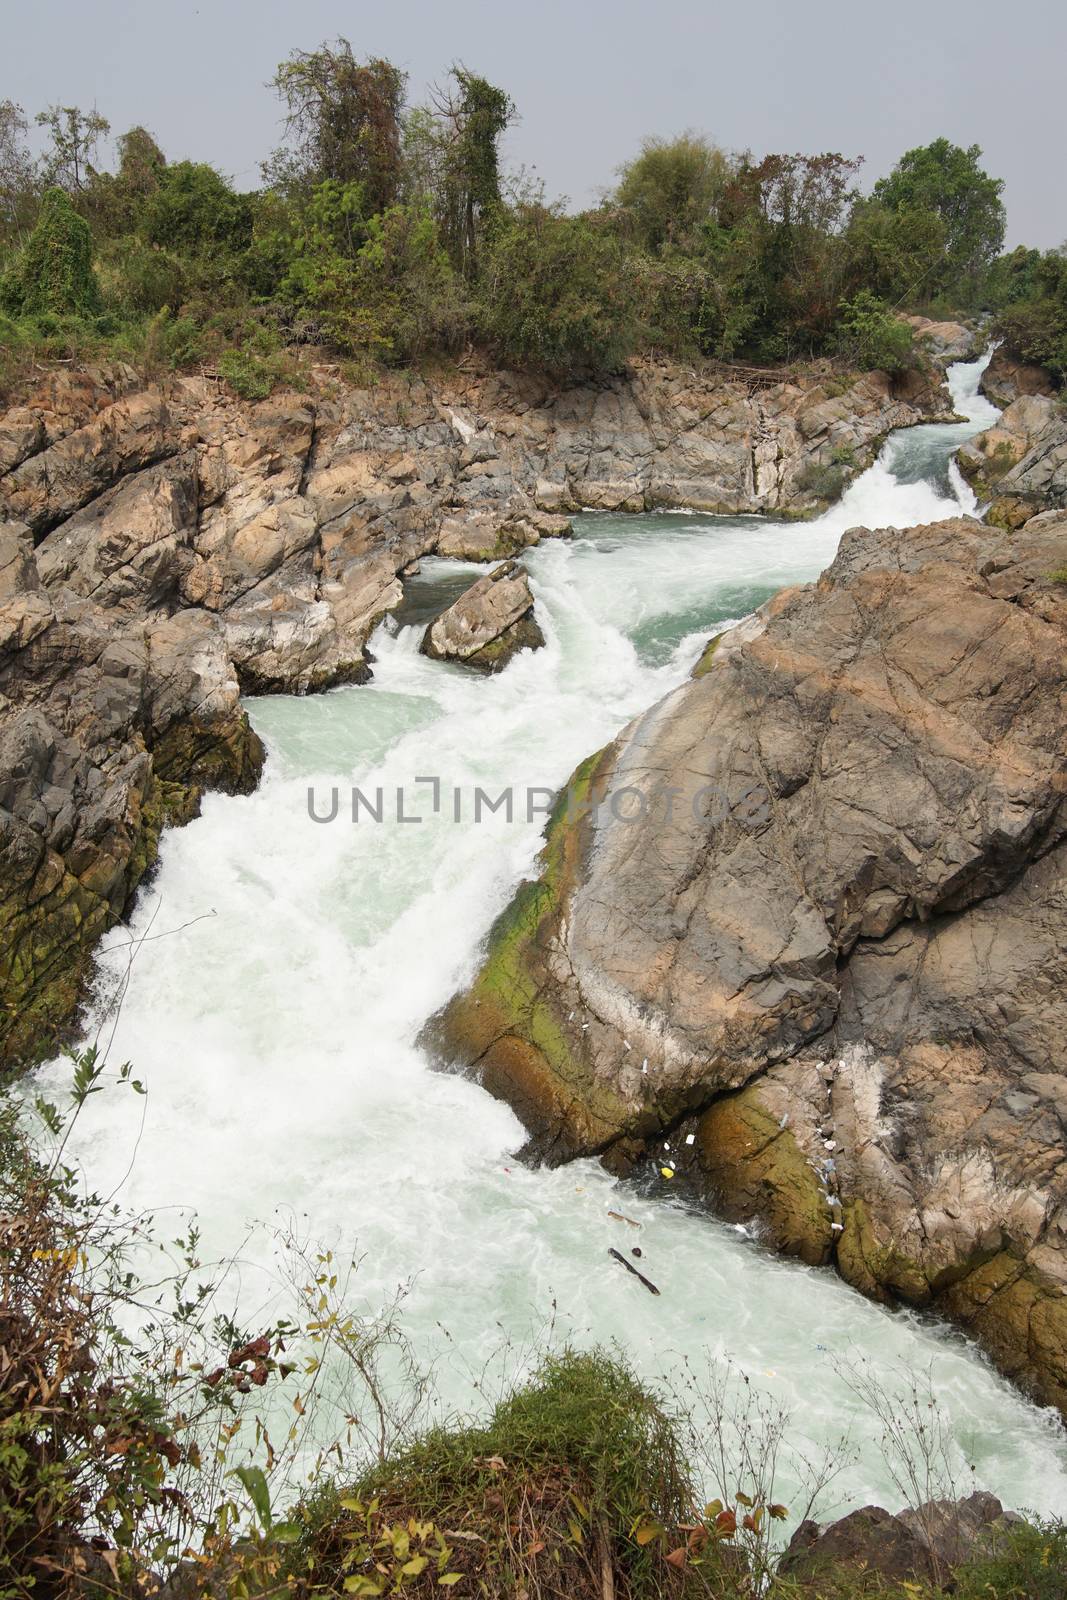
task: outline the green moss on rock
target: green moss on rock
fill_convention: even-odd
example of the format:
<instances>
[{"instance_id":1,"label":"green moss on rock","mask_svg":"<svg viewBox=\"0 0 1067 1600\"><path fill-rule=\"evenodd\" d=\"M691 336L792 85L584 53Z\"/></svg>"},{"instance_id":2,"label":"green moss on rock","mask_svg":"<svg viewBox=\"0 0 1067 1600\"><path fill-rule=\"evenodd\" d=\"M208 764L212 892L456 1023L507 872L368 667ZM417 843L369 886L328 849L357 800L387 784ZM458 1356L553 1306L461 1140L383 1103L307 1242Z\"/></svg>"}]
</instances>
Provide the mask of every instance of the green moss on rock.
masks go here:
<instances>
[{"instance_id":1,"label":"green moss on rock","mask_svg":"<svg viewBox=\"0 0 1067 1600\"><path fill-rule=\"evenodd\" d=\"M450 1060L477 1070L487 1090L512 1105L544 1154L563 1159L578 1150L601 1149L618 1136L632 1118L632 1109L595 1075L579 1023L566 1014L547 964L563 910L579 877L587 840L588 820L580 814L586 804L593 803L606 752L599 752L582 763L561 795L547 825L540 878L523 883L490 932L485 960L470 989L455 998L427 1031L427 1043Z\"/></svg>"},{"instance_id":2,"label":"green moss on rock","mask_svg":"<svg viewBox=\"0 0 1067 1600\"><path fill-rule=\"evenodd\" d=\"M758 1084L753 1084L717 1100L698 1120L696 1146L698 1165L716 1211L732 1220L761 1219L779 1249L814 1266L829 1261L833 1246L832 1214L820 1183L791 1130L780 1126L780 1120L763 1102Z\"/></svg>"},{"instance_id":3,"label":"green moss on rock","mask_svg":"<svg viewBox=\"0 0 1067 1600\"><path fill-rule=\"evenodd\" d=\"M711 669L714 657L723 635L720 633L712 637L705 646L700 657L691 672L691 677L697 679L706 675Z\"/></svg>"}]
</instances>

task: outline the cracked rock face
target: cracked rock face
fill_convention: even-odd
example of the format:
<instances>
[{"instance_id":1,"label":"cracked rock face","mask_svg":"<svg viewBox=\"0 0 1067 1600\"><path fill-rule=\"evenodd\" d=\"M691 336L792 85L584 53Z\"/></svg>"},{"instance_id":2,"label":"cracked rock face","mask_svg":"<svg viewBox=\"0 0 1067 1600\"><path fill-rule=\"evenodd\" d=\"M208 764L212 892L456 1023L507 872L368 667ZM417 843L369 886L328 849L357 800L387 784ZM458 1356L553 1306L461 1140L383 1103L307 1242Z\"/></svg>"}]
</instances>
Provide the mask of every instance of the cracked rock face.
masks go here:
<instances>
[{"instance_id":1,"label":"cracked rock face","mask_svg":"<svg viewBox=\"0 0 1067 1600\"><path fill-rule=\"evenodd\" d=\"M506 562L475 583L427 627L420 647L423 653L435 659L453 661L487 673L501 671L519 650L542 647L545 641L534 615L534 601L525 569L514 562Z\"/></svg>"},{"instance_id":2,"label":"cracked rock face","mask_svg":"<svg viewBox=\"0 0 1067 1600\"><path fill-rule=\"evenodd\" d=\"M1049 576L1067 565L1067 519L1041 517L1013 536L966 519L908 530L852 530L819 584L784 592L713 652L703 672L638 719L575 776L570 804L551 821L541 881L525 886L493 932L482 973L433 1026L438 1049L469 1064L527 1120L535 1151L552 1159L600 1151L616 1166L634 1160L653 1133L686 1129L678 1165L721 1211L758 1219L780 1245L812 1262L831 1260L864 1291L937 1305L975 1330L1002 1365L1044 1397L1067 1406L1067 1166L1063 1157L1067 951L1067 588Z\"/></svg>"}]
</instances>

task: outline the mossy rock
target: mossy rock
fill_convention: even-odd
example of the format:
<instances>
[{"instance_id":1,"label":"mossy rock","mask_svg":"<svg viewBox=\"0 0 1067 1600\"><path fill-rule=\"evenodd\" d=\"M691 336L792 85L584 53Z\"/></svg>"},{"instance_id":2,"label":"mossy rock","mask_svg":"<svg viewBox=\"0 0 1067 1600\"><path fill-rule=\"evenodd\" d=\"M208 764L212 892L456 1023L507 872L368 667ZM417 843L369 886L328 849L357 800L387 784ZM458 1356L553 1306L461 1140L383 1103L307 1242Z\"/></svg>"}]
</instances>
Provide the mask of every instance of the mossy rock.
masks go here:
<instances>
[{"instance_id":1,"label":"mossy rock","mask_svg":"<svg viewBox=\"0 0 1067 1600\"><path fill-rule=\"evenodd\" d=\"M464 658L462 664L487 674L499 673L521 650L542 648L545 643L544 634L531 612L520 619L496 638L469 657Z\"/></svg>"},{"instance_id":2,"label":"mossy rock","mask_svg":"<svg viewBox=\"0 0 1067 1600\"><path fill-rule=\"evenodd\" d=\"M695 679L705 676L711 669L715 654L724 635L720 633L709 640L697 662L692 669L690 676Z\"/></svg>"},{"instance_id":3,"label":"mossy rock","mask_svg":"<svg viewBox=\"0 0 1067 1600\"><path fill-rule=\"evenodd\" d=\"M608 752L603 750L580 764L548 822L539 879L525 882L490 931L484 962L470 988L452 1001L424 1032L424 1042L442 1059L475 1071L488 1091L512 1105L533 1137L531 1152L553 1160L565 1160L575 1153L604 1149L626 1131L633 1119L632 1108L595 1076L578 1018L571 1018L547 964L563 911L580 876L588 838L588 818L568 816L568 795L576 811L599 798L598 783Z\"/></svg>"},{"instance_id":4,"label":"mossy rock","mask_svg":"<svg viewBox=\"0 0 1067 1600\"><path fill-rule=\"evenodd\" d=\"M835 1218L820 1183L791 1130L780 1126L780 1121L762 1101L758 1085L751 1085L721 1098L702 1114L696 1126L696 1147L698 1168L716 1213L738 1222L756 1217L765 1225L777 1248L812 1265L822 1265L831 1258L834 1236L831 1224Z\"/></svg>"}]
</instances>

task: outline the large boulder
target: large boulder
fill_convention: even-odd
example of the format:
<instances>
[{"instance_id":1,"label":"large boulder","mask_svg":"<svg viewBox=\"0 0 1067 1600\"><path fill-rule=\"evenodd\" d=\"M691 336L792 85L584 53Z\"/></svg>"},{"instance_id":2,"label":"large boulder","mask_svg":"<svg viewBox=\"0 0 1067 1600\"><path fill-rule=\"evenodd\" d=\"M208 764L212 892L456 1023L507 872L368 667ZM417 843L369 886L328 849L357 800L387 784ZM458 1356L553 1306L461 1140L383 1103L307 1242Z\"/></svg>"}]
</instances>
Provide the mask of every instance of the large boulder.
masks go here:
<instances>
[{"instance_id":1,"label":"large boulder","mask_svg":"<svg viewBox=\"0 0 1067 1600\"><path fill-rule=\"evenodd\" d=\"M420 649L433 659L453 661L486 673L499 672L520 650L538 648L544 644L544 637L534 615L534 602L526 572L520 564L508 561L477 581L426 627Z\"/></svg>"},{"instance_id":2,"label":"large boulder","mask_svg":"<svg viewBox=\"0 0 1067 1600\"><path fill-rule=\"evenodd\" d=\"M996 405L1005 408L1018 398L1029 395L1051 396L1056 390L1051 375L1044 367L1025 361L1014 355L1001 343L994 350L980 380L980 391Z\"/></svg>"},{"instance_id":3,"label":"large boulder","mask_svg":"<svg viewBox=\"0 0 1067 1600\"><path fill-rule=\"evenodd\" d=\"M963 445L958 456L960 468L982 497L993 501L988 520L1009 528L1018 527L1042 509L1067 507L1067 406L1061 400L1037 394L1015 398L993 427Z\"/></svg>"},{"instance_id":4,"label":"large boulder","mask_svg":"<svg viewBox=\"0 0 1067 1600\"><path fill-rule=\"evenodd\" d=\"M919 315L910 315L902 319L913 329L915 340L942 366L957 362L974 360L980 353L982 346L981 337L977 331L955 321L935 321Z\"/></svg>"},{"instance_id":5,"label":"large boulder","mask_svg":"<svg viewBox=\"0 0 1067 1600\"><path fill-rule=\"evenodd\" d=\"M1067 857L1067 588L1052 576L1067 567L1067 519L1042 518L1014 537L966 519L907 530L850 531L820 583L783 593L715 649L705 671L632 723L613 745L580 768L550 825L541 880L525 886L493 931L481 974L430 1029L438 1050L471 1066L525 1118L537 1154L553 1159L600 1152L617 1168L638 1160L655 1134L682 1126L677 1168L722 1212L758 1218L779 1245L814 1262L831 1260L865 1292L939 1306L969 1324L1002 1364L1047 1398L1067 1407L1067 1178L1058 1092L1067 1006L1064 862Z\"/></svg>"},{"instance_id":6,"label":"large boulder","mask_svg":"<svg viewBox=\"0 0 1067 1600\"><path fill-rule=\"evenodd\" d=\"M896 1585L908 1586L951 1585L956 1569L971 1559L992 1554L1018 1518L1005 1511L998 1498L978 1490L960 1500L936 1499L893 1515L879 1506L864 1506L823 1527L809 1520L800 1524L778 1566L779 1575L808 1592L821 1592L825 1583L837 1594L839 1584L850 1581L861 1586L860 1592L883 1592L884 1579Z\"/></svg>"}]
</instances>

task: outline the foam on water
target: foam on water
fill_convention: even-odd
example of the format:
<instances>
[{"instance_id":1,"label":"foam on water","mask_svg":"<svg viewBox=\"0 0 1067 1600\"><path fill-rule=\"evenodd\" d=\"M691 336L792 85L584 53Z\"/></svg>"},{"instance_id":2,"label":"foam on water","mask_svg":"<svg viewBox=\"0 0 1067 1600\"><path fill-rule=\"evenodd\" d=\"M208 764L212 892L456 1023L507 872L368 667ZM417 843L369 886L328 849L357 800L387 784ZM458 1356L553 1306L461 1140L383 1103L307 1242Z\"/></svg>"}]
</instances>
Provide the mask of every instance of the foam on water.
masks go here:
<instances>
[{"instance_id":1,"label":"foam on water","mask_svg":"<svg viewBox=\"0 0 1067 1600\"><path fill-rule=\"evenodd\" d=\"M582 758L685 676L707 636L785 583L812 578L832 557L842 530L855 524L904 526L974 509L973 497L946 466L957 444L996 414L976 393L981 362L953 369L954 394L969 424L927 426L896 436L830 512L809 524L679 515L582 518L575 541L546 543L527 557L547 644L489 680L420 657L417 628L378 630L374 682L308 699L280 697L248 705L270 754L262 786L249 798L207 797L200 820L163 836L160 872L135 909L133 932L179 930L143 945L132 970L111 1059L133 1061L150 1090L138 1144L141 1103L114 1093L90 1103L80 1128L80 1151L97 1186L118 1182L131 1205L195 1207L209 1254L239 1245L248 1220L290 1210L312 1234L361 1253L359 1289L373 1308L412 1278L404 1322L422 1355L441 1348L440 1323L474 1366L509 1333L520 1339L557 1307L557 1331L580 1342L620 1340L640 1370L654 1376L683 1353L699 1365L728 1353L793 1414L790 1449L802 1456L850 1428L860 1456L849 1490L895 1502L874 1424L835 1372L835 1356L860 1353L884 1376L931 1365L962 1457L975 1465L977 1481L1018 1505L1067 1510L1067 1462L1057 1421L1023 1401L960 1339L935 1325L867 1303L829 1273L774 1259L730 1226L621 1188L592 1161L554 1171L526 1170L511 1159L523 1132L510 1111L466 1079L433 1072L414 1042L422 1022L473 972L488 925L536 859L541 821L449 821L449 790L561 784ZM417 824L345 820L348 787L392 790L431 773L443 781L446 813ZM663 1292L654 1300L606 1254L621 1232L610 1207L640 1220L644 1267ZM325 826L308 818L308 785L324 808L332 785L342 790L341 817ZM117 930L99 964L104 981L122 969L129 932ZM429 571L456 573L458 563L426 563Z\"/></svg>"}]
</instances>

